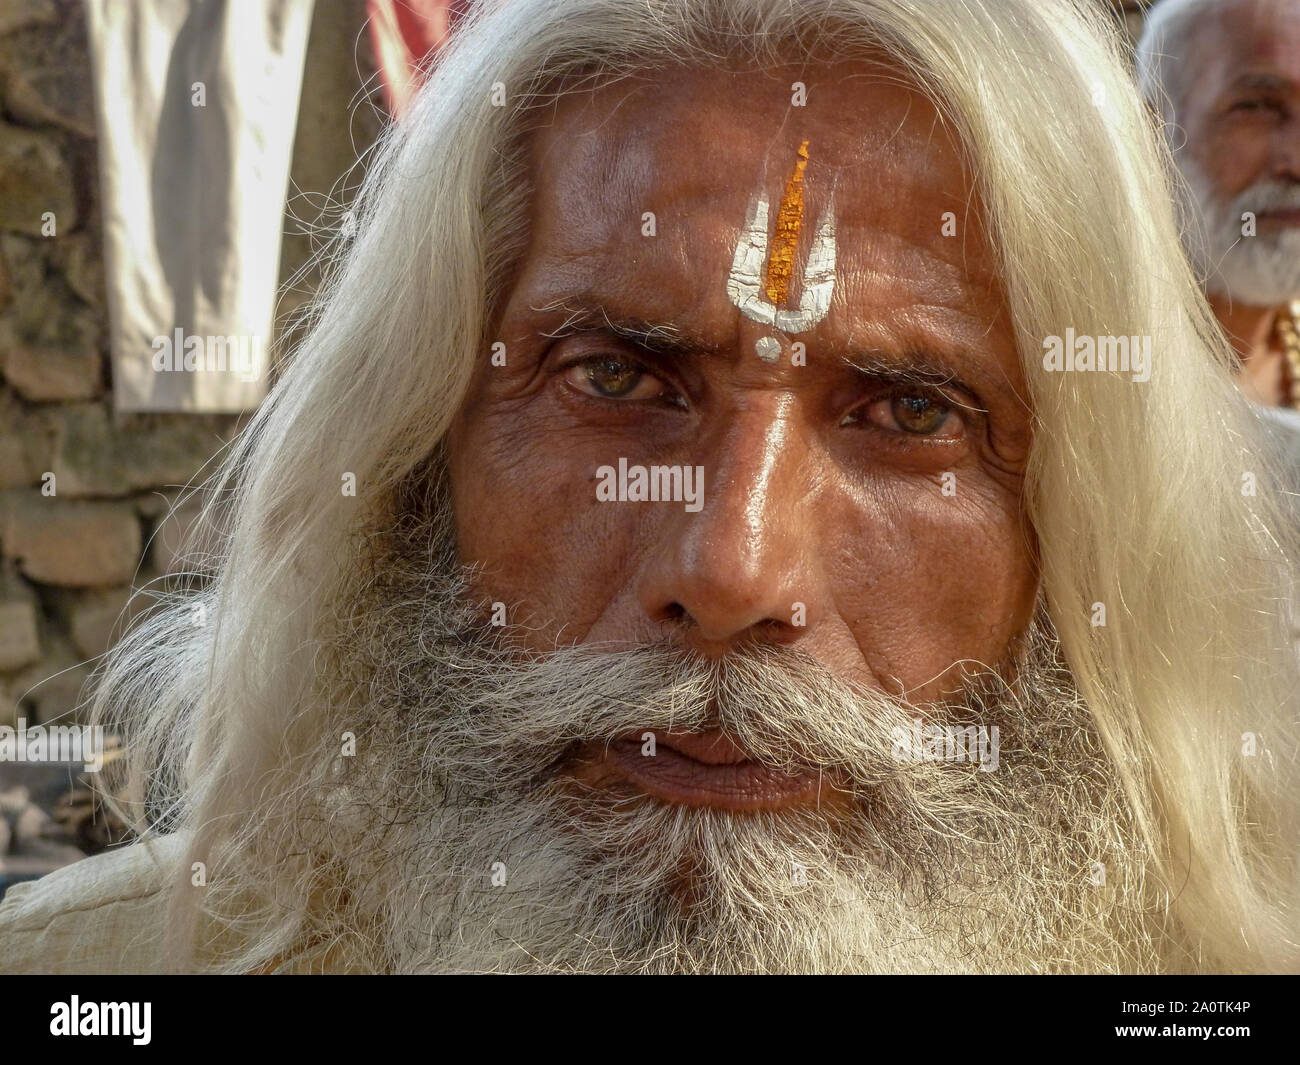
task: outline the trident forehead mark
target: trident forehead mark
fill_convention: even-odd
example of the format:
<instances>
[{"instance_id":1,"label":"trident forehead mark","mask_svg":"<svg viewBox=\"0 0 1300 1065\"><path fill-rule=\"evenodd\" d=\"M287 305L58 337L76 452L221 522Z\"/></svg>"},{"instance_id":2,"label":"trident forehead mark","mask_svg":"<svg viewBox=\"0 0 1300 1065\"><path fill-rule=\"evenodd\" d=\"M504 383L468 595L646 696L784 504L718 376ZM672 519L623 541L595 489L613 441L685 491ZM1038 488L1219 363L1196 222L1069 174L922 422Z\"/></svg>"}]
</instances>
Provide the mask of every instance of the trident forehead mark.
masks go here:
<instances>
[{"instance_id":1,"label":"trident forehead mark","mask_svg":"<svg viewBox=\"0 0 1300 1065\"><path fill-rule=\"evenodd\" d=\"M769 256L769 200L762 190L750 200L746 221L737 243L726 288L731 301L749 319L791 334L807 331L823 319L829 308L835 281L836 244L833 211L828 205L818 222L802 277L802 287L797 310L783 310L778 305L786 301L803 214L803 174L808 160L807 141L803 142L778 210L776 245Z\"/></svg>"}]
</instances>

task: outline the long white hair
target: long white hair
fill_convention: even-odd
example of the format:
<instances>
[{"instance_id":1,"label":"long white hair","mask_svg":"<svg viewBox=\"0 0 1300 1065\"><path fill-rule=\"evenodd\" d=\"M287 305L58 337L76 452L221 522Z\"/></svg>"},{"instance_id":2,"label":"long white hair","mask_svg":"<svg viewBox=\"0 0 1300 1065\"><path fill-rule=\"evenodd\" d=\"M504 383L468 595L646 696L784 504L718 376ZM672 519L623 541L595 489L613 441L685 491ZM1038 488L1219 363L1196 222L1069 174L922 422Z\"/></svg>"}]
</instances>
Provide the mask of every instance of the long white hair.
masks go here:
<instances>
[{"instance_id":1,"label":"long white hair","mask_svg":"<svg viewBox=\"0 0 1300 1065\"><path fill-rule=\"evenodd\" d=\"M267 801L300 787L305 765L340 738L319 735L312 698L321 620L350 570L358 530L397 515L399 488L440 446L477 360L489 357L487 326L527 238L528 176L522 156L531 123L557 93L595 86L633 71L743 57L757 63L886 53L930 95L961 137L989 214L1036 417L1025 499L1040 545L1042 593L1066 660L1125 788L1188 954L1171 965L1194 970L1263 971L1296 967L1296 709L1300 678L1287 621L1294 569L1291 513L1257 418L1231 382L1228 350L1184 260L1173 215L1168 159L1134 90L1115 30L1090 0L508 0L481 4L443 55L405 123L388 131L356 205L356 235L330 252L334 267L317 300L309 334L207 492L206 533L221 532L206 584L148 619L115 650L103 671L96 712L130 722L130 743L155 831L187 831L193 842L177 877L172 913L177 965L191 965L204 910L253 944L222 964L251 969L289 946L306 897L262 909L241 833ZM1152 376L1043 370L1043 340L1072 328L1080 335L1152 337ZM227 890L206 893L190 887L195 860ZM212 914L248 888L243 913Z\"/></svg>"}]
</instances>

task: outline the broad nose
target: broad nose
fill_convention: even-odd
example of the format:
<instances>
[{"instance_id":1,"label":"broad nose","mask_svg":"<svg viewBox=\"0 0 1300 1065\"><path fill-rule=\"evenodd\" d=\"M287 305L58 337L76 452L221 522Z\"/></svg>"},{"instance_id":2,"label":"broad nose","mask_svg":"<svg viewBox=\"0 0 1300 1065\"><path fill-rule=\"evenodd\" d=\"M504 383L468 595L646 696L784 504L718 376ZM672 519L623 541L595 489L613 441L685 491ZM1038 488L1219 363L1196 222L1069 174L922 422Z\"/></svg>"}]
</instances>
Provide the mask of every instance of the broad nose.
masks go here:
<instances>
[{"instance_id":1,"label":"broad nose","mask_svg":"<svg viewBox=\"0 0 1300 1065\"><path fill-rule=\"evenodd\" d=\"M822 615L822 580L814 522L815 477L811 453L797 426L790 395L766 395L727 420L694 461L704 469L703 507L696 513L673 511L659 528L660 537L649 564L643 569L638 593L643 610L657 625L684 625L686 642L702 653L720 654L739 642L753 639L790 644L815 625Z\"/></svg>"}]
</instances>

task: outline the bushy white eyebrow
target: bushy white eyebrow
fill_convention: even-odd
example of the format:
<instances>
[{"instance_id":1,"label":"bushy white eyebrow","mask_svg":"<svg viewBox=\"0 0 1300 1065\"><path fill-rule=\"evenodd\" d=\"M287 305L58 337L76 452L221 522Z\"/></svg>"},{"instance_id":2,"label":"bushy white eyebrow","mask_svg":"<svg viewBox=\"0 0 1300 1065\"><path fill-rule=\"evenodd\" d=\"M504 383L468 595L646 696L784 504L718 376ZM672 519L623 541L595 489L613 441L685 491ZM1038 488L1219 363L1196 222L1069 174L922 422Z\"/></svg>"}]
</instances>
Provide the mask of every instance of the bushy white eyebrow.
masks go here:
<instances>
[{"instance_id":1,"label":"bushy white eyebrow","mask_svg":"<svg viewBox=\"0 0 1300 1065\"><path fill-rule=\"evenodd\" d=\"M711 354L723 350L715 342L690 334L674 323L653 322L638 316L612 316L603 306L596 304L575 303L562 299L540 307L531 308L538 313L559 311L568 315L563 322L549 330L539 333L543 337L558 339L586 332L601 331L628 341L648 350L671 354Z\"/></svg>"}]
</instances>

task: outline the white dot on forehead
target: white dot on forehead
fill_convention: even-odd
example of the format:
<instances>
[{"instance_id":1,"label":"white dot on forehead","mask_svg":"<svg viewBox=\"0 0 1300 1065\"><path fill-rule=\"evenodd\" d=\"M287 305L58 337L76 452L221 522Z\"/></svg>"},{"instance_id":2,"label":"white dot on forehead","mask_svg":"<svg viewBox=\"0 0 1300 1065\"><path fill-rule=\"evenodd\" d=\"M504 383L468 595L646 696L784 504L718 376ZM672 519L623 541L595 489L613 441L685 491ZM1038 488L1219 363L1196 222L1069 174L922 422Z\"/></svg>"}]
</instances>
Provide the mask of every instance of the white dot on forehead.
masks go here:
<instances>
[{"instance_id":1,"label":"white dot on forehead","mask_svg":"<svg viewBox=\"0 0 1300 1065\"><path fill-rule=\"evenodd\" d=\"M781 351L781 345L779 340L773 337L767 336L758 339L755 345L756 355L765 362L774 362L779 359Z\"/></svg>"}]
</instances>

